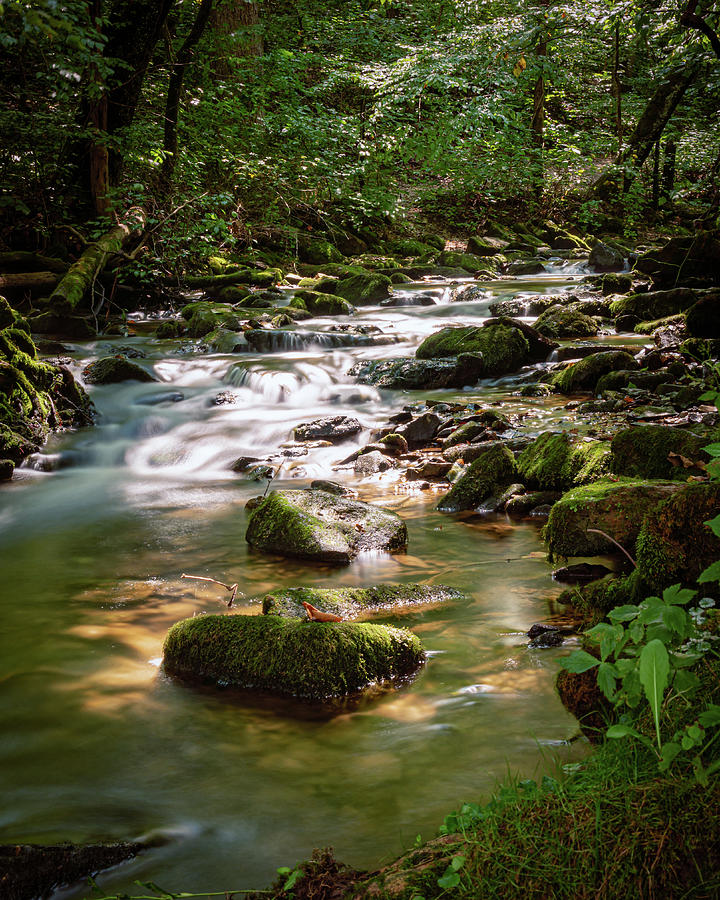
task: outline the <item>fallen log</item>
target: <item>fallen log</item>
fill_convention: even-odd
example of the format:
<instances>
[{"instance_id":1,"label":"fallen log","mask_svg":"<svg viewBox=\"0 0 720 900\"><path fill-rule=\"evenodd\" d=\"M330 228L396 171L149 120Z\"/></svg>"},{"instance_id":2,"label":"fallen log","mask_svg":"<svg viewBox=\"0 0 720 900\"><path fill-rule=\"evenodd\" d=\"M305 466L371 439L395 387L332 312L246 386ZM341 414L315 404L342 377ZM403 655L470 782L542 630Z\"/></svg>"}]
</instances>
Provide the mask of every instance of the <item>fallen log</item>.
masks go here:
<instances>
[{"instance_id":1,"label":"fallen log","mask_svg":"<svg viewBox=\"0 0 720 900\"><path fill-rule=\"evenodd\" d=\"M141 233L145 225L145 215L143 211L134 207L127 215L125 221L118 224L87 248L60 280L45 304L55 314L67 314L73 312L81 303L91 288L94 281L112 255L119 253L131 237Z\"/></svg>"},{"instance_id":2,"label":"fallen log","mask_svg":"<svg viewBox=\"0 0 720 900\"><path fill-rule=\"evenodd\" d=\"M0 253L0 271L4 271L10 268L20 268L21 272L37 271L59 273L65 273L69 267L67 262L57 258L45 256L41 254L25 251L9 251Z\"/></svg>"},{"instance_id":3,"label":"fallen log","mask_svg":"<svg viewBox=\"0 0 720 900\"><path fill-rule=\"evenodd\" d=\"M50 271L41 271L37 272L25 272L0 275L0 294L9 294L39 291L47 292L57 285L61 276Z\"/></svg>"}]
</instances>

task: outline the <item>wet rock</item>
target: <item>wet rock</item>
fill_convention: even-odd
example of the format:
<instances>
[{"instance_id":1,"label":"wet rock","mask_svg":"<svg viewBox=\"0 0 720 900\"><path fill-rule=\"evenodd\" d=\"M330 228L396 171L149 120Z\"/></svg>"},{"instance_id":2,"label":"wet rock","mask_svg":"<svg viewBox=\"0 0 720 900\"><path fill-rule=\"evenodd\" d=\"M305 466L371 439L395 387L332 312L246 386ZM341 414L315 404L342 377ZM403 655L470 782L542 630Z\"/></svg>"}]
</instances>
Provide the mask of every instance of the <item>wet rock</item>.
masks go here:
<instances>
[{"instance_id":1,"label":"wet rock","mask_svg":"<svg viewBox=\"0 0 720 900\"><path fill-rule=\"evenodd\" d=\"M698 298L697 292L687 287L679 287L666 290L630 294L612 303L612 314L618 317L630 315L635 316L642 321L654 321L683 312L695 303Z\"/></svg>"},{"instance_id":2,"label":"wet rock","mask_svg":"<svg viewBox=\"0 0 720 900\"><path fill-rule=\"evenodd\" d=\"M48 897L60 888L88 878L107 868L114 867L148 849L149 844L137 842L120 842L103 844L76 844L40 845L22 844L0 845L0 884L3 900L26 900Z\"/></svg>"},{"instance_id":3,"label":"wet rock","mask_svg":"<svg viewBox=\"0 0 720 900\"><path fill-rule=\"evenodd\" d=\"M392 462L381 452L374 450L373 451L361 454L355 462L354 467L355 473L362 476L366 476L385 471L392 467Z\"/></svg>"},{"instance_id":4,"label":"wet rock","mask_svg":"<svg viewBox=\"0 0 720 900\"><path fill-rule=\"evenodd\" d=\"M608 273L603 276L601 289L605 297L612 294L628 294L632 289L632 278L629 274L613 273Z\"/></svg>"},{"instance_id":5,"label":"wet rock","mask_svg":"<svg viewBox=\"0 0 720 900\"><path fill-rule=\"evenodd\" d=\"M346 416L341 415L322 418L309 423L296 426L293 431L294 439L298 441L327 440L333 443L339 443L349 439L360 433L363 427L357 419Z\"/></svg>"},{"instance_id":6,"label":"wet rock","mask_svg":"<svg viewBox=\"0 0 720 900\"><path fill-rule=\"evenodd\" d=\"M460 302L464 303L473 302L478 302L487 300L489 295L487 290L475 284L461 286L450 291L450 302Z\"/></svg>"},{"instance_id":7,"label":"wet rock","mask_svg":"<svg viewBox=\"0 0 720 900\"><path fill-rule=\"evenodd\" d=\"M605 537L588 529L598 529L604 532L632 554L644 515L659 503L681 488L677 483L616 481L601 481L595 484L576 488L568 492L553 507L544 532L544 537L551 557L593 556L617 552L617 547Z\"/></svg>"},{"instance_id":8,"label":"wet rock","mask_svg":"<svg viewBox=\"0 0 720 900\"><path fill-rule=\"evenodd\" d=\"M468 443L489 431L483 422L470 421L454 429L442 442L442 448L445 450L456 445Z\"/></svg>"},{"instance_id":9,"label":"wet rock","mask_svg":"<svg viewBox=\"0 0 720 900\"><path fill-rule=\"evenodd\" d=\"M592 483L610 472L610 446L607 442L591 441L574 441L567 432L545 432L538 437L519 454L517 461L517 469L520 476L528 486L545 491L566 490L573 486Z\"/></svg>"},{"instance_id":10,"label":"wet rock","mask_svg":"<svg viewBox=\"0 0 720 900\"><path fill-rule=\"evenodd\" d=\"M212 398L211 398L208 405L216 406L233 405L237 402L237 395L231 391L227 390L216 393Z\"/></svg>"},{"instance_id":11,"label":"wet rock","mask_svg":"<svg viewBox=\"0 0 720 900\"><path fill-rule=\"evenodd\" d=\"M578 337L591 337L597 335L599 328L598 323L588 315L558 306L554 306L545 311L534 324L535 329L546 337L559 339Z\"/></svg>"},{"instance_id":12,"label":"wet rock","mask_svg":"<svg viewBox=\"0 0 720 900\"><path fill-rule=\"evenodd\" d=\"M611 570L605 566L597 564L580 563L559 568L552 572L553 579L564 583L581 583L593 581L604 577L611 574Z\"/></svg>"},{"instance_id":13,"label":"wet rock","mask_svg":"<svg viewBox=\"0 0 720 900\"><path fill-rule=\"evenodd\" d=\"M551 352L558 348L557 342L540 333L537 329L519 320L504 316L495 317L486 320L483 327L488 328L493 328L498 325L519 331L527 340L529 348L529 361L540 362L547 360Z\"/></svg>"},{"instance_id":14,"label":"wet rock","mask_svg":"<svg viewBox=\"0 0 720 900\"><path fill-rule=\"evenodd\" d=\"M508 241L498 238L487 236L481 237L471 237L468 241L467 248L467 252L476 256L483 257L494 256L504 251L509 245Z\"/></svg>"},{"instance_id":15,"label":"wet rock","mask_svg":"<svg viewBox=\"0 0 720 900\"><path fill-rule=\"evenodd\" d=\"M416 671L424 661L425 655L420 641L408 631L377 624L336 622L321 623L269 615L201 615L176 623L167 635L164 645L164 668L169 674L248 689L262 690L317 701L352 694L376 682L406 677Z\"/></svg>"},{"instance_id":16,"label":"wet rock","mask_svg":"<svg viewBox=\"0 0 720 900\"><path fill-rule=\"evenodd\" d=\"M438 300L435 295L427 292L414 292L398 296L394 296L382 301L380 305L384 307L394 308L413 307L422 307L436 305Z\"/></svg>"},{"instance_id":17,"label":"wet rock","mask_svg":"<svg viewBox=\"0 0 720 900\"><path fill-rule=\"evenodd\" d=\"M328 480L318 479L311 482L311 489L323 490L336 495L351 497L356 496L356 492L353 490L337 482L330 481Z\"/></svg>"},{"instance_id":18,"label":"wet rock","mask_svg":"<svg viewBox=\"0 0 720 900\"><path fill-rule=\"evenodd\" d=\"M597 669L593 668L579 674L562 670L557 674L556 687L563 705L578 721L582 732L591 743L598 744L602 742L607 728L607 722L611 720L613 715L613 708L597 685Z\"/></svg>"},{"instance_id":19,"label":"wet rock","mask_svg":"<svg viewBox=\"0 0 720 900\"><path fill-rule=\"evenodd\" d=\"M297 293L290 302L289 307L304 309L314 316L352 315L356 312L355 307L344 298L333 294L308 290L302 290Z\"/></svg>"},{"instance_id":20,"label":"wet rock","mask_svg":"<svg viewBox=\"0 0 720 900\"><path fill-rule=\"evenodd\" d=\"M545 630L532 636L528 644L528 649L545 649L560 646L564 643L564 635L559 629L549 626L545 626Z\"/></svg>"},{"instance_id":21,"label":"wet rock","mask_svg":"<svg viewBox=\"0 0 720 900\"><path fill-rule=\"evenodd\" d=\"M383 445L383 452L389 452L395 455L400 455L408 452L408 442L402 435L395 433L390 433L379 439L378 443Z\"/></svg>"},{"instance_id":22,"label":"wet rock","mask_svg":"<svg viewBox=\"0 0 720 900\"><path fill-rule=\"evenodd\" d=\"M544 274L547 270L541 261L536 259L530 260L518 260L510 264L507 270L507 274L513 276L523 276L540 274Z\"/></svg>"},{"instance_id":23,"label":"wet rock","mask_svg":"<svg viewBox=\"0 0 720 900\"><path fill-rule=\"evenodd\" d=\"M260 458L245 456L241 456L234 461L231 466L231 470L237 473L244 473L249 469L263 462Z\"/></svg>"},{"instance_id":24,"label":"wet rock","mask_svg":"<svg viewBox=\"0 0 720 900\"><path fill-rule=\"evenodd\" d=\"M449 359L422 360L411 358L403 358L363 361L354 365L347 373L357 378L360 383L373 385L384 388L404 390L425 389L432 390L440 388L453 387L457 388L475 384L484 372L484 363L482 354L474 353L461 353L458 357Z\"/></svg>"},{"instance_id":25,"label":"wet rock","mask_svg":"<svg viewBox=\"0 0 720 900\"><path fill-rule=\"evenodd\" d=\"M338 563L348 563L360 553L367 550L402 550L407 545L407 529L402 519L394 513L373 505L336 496L325 491L311 490L273 491L253 512L246 534L246 541L258 549L291 557Z\"/></svg>"},{"instance_id":26,"label":"wet rock","mask_svg":"<svg viewBox=\"0 0 720 900\"><path fill-rule=\"evenodd\" d=\"M460 461L467 463L471 462L483 455L489 443L495 443L495 440L482 443L470 444L458 444L443 450L442 454L445 459L452 463Z\"/></svg>"},{"instance_id":27,"label":"wet rock","mask_svg":"<svg viewBox=\"0 0 720 900\"><path fill-rule=\"evenodd\" d=\"M442 419L434 413L430 412L426 412L416 417L412 418L410 422L398 426L395 430L396 433L401 435L407 442L410 447L425 445L432 441L437 433L442 424Z\"/></svg>"},{"instance_id":28,"label":"wet rock","mask_svg":"<svg viewBox=\"0 0 720 900\"><path fill-rule=\"evenodd\" d=\"M515 371L528 362L530 358L530 348L528 340L518 328L506 324L494 323L483 327L467 326L449 326L427 337L421 344L416 352L417 359L432 359L440 357L451 357L466 353L482 353L486 375L500 375Z\"/></svg>"},{"instance_id":29,"label":"wet rock","mask_svg":"<svg viewBox=\"0 0 720 900\"><path fill-rule=\"evenodd\" d=\"M385 345L398 342L398 337L391 335L364 334L359 332L321 331L300 331L253 329L245 332L245 339L253 351L260 352L299 351L314 346L333 348Z\"/></svg>"},{"instance_id":30,"label":"wet rock","mask_svg":"<svg viewBox=\"0 0 720 900\"><path fill-rule=\"evenodd\" d=\"M353 619L369 613L394 611L427 604L435 604L468 599L461 591L442 585L386 584L365 588L340 587L331 589L308 587L278 589L265 595L263 599L263 614L305 618L306 614L302 603L307 602L325 612L340 616L344 619Z\"/></svg>"},{"instance_id":31,"label":"wet rock","mask_svg":"<svg viewBox=\"0 0 720 900\"><path fill-rule=\"evenodd\" d=\"M652 250L642 256L636 261L635 268L640 272L650 276L655 284L677 284L689 279L697 279L716 284L720 278L720 238L717 232L699 231L694 237L674 237L658 250Z\"/></svg>"},{"instance_id":32,"label":"wet rock","mask_svg":"<svg viewBox=\"0 0 720 900\"><path fill-rule=\"evenodd\" d=\"M171 339L179 337L183 333L184 329L180 322L176 321L165 321L160 323L157 327L155 334L155 339Z\"/></svg>"},{"instance_id":33,"label":"wet rock","mask_svg":"<svg viewBox=\"0 0 720 900\"><path fill-rule=\"evenodd\" d=\"M590 269L599 272L605 272L617 269L622 269L625 263L625 259L624 254L615 248L601 241L597 241L592 248L589 256L588 263Z\"/></svg>"},{"instance_id":34,"label":"wet rock","mask_svg":"<svg viewBox=\"0 0 720 900\"><path fill-rule=\"evenodd\" d=\"M454 512L478 507L482 502L495 495L501 494L513 480L516 474L515 461L511 452L500 441L486 445L484 450L466 469L447 494L438 502L437 507L440 511Z\"/></svg>"},{"instance_id":35,"label":"wet rock","mask_svg":"<svg viewBox=\"0 0 720 900\"><path fill-rule=\"evenodd\" d=\"M641 425L620 431L613 438L611 444L611 469L616 474L634 477L687 480L688 474L699 474L710 458L703 450L712 438L700 436L675 427L659 425Z\"/></svg>"},{"instance_id":36,"label":"wet rock","mask_svg":"<svg viewBox=\"0 0 720 900\"><path fill-rule=\"evenodd\" d=\"M87 365L83 371L83 378L87 384L108 384L131 380L143 382L153 382L157 380L154 376L139 366L122 357L106 357L94 361Z\"/></svg>"},{"instance_id":37,"label":"wet rock","mask_svg":"<svg viewBox=\"0 0 720 900\"><path fill-rule=\"evenodd\" d=\"M522 494L521 496L514 496L505 504L505 510L509 516L527 516L533 514L539 509L543 510L542 516L545 510L549 510L554 503L563 495L559 492L555 491L539 491Z\"/></svg>"},{"instance_id":38,"label":"wet rock","mask_svg":"<svg viewBox=\"0 0 720 900\"><path fill-rule=\"evenodd\" d=\"M366 273L350 275L339 280L336 289L337 295L343 298L355 306L359 306L376 304L390 295L392 286L390 278L384 275L376 273Z\"/></svg>"},{"instance_id":39,"label":"wet rock","mask_svg":"<svg viewBox=\"0 0 720 900\"><path fill-rule=\"evenodd\" d=\"M576 392L593 391L597 383L602 376L616 370L633 370L639 368L637 361L627 351L617 350L610 350L592 354L571 365L559 372L553 373L549 382L561 393L570 394Z\"/></svg>"},{"instance_id":40,"label":"wet rock","mask_svg":"<svg viewBox=\"0 0 720 900\"><path fill-rule=\"evenodd\" d=\"M0 481L3 481L11 479L14 472L15 464L12 460L4 459L0 459Z\"/></svg>"}]
</instances>

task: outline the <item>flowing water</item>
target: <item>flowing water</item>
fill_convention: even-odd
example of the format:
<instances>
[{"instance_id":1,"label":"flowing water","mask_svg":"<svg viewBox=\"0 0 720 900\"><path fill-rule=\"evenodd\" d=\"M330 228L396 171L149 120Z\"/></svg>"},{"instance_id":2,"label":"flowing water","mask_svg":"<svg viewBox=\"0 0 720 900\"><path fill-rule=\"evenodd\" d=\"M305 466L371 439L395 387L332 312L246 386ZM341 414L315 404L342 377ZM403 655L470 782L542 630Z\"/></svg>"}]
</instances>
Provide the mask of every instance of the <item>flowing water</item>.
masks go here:
<instances>
[{"instance_id":1,"label":"flowing water","mask_svg":"<svg viewBox=\"0 0 720 900\"><path fill-rule=\"evenodd\" d=\"M245 541L246 501L266 487L230 470L239 456L265 457L290 441L292 426L329 414L353 414L369 429L423 394L382 391L356 384L344 373L359 359L412 355L422 337L447 323L480 323L491 300L522 293L555 292L575 283L561 272L547 277L488 283L484 300L450 304L443 286L409 285L403 291L434 290L437 306L363 309L353 320L315 320L292 330L321 336L311 342L290 337L262 353L211 355L182 352L179 343L137 337L72 345L75 366L129 344L148 354L141 362L161 383L125 383L91 389L101 417L95 427L56 437L0 491L0 549L3 601L0 712L1 842L122 840L153 834L163 845L98 878L106 892L133 891L134 879L150 879L172 890L236 890L267 885L279 865L291 865L317 847L332 844L339 858L358 867L373 867L411 846L418 832L428 839L448 812L466 800L483 800L506 772L536 778L586 754L584 742L568 743L578 729L553 692L560 650L529 651L523 633L533 622L555 613L557 594L536 525L474 515L448 516L432 510L438 495L403 483L391 472L365 479L331 468L367 439L298 456L287 446L276 487L302 487L318 476L346 481L365 499L391 507L408 521L408 554L368 554L340 570L251 552ZM216 585L180 579L182 573L212 576L245 592L238 611L258 612L257 595L282 585L368 585L385 582L445 583L465 590L471 599L385 618L413 628L430 652L427 666L412 683L329 716L312 707L235 692L193 688L165 677L159 664L163 637L174 621L201 612L223 612L227 593ZM434 391L432 397L499 402L535 430L563 423L568 414L556 400L518 399L512 377L458 392ZM337 322L379 327L396 342L345 347L321 337ZM85 897L90 891L81 886L57 896Z\"/></svg>"}]
</instances>

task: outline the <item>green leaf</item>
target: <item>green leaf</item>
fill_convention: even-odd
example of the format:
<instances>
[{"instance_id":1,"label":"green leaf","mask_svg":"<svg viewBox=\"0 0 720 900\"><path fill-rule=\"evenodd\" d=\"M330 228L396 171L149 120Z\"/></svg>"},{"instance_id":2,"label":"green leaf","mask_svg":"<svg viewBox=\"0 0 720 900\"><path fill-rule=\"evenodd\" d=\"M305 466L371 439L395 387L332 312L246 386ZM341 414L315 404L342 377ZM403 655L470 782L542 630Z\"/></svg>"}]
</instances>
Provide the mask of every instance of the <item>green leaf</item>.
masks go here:
<instances>
[{"instance_id":1,"label":"green leaf","mask_svg":"<svg viewBox=\"0 0 720 900\"><path fill-rule=\"evenodd\" d=\"M639 675L644 691L652 710L655 724L658 749L662 746L660 735L660 711L669 673L669 660L667 651L665 646L660 640L654 639L644 646L640 655L639 668Z\"/></svg>"},{"instance_id":2,"label":"green leaf","mask_svg":"<svg viewBox=\"0 0 720 900\"><path fill-rule=\"evenodd\" d=\"M451 871L447 872L437 880L438 886L445 890L457 887L460 883L460 877L458 873Z\"/></svg>"},{"instance_id":3,"label":"green leaf","mask_svg":"<svg viewBox=\"0 0 720 900\"><path fill-rule=\"evenodd\" d=\"M700 687L700 680L694 673L685 669L675 670L673 681L673 689L679 694L691 695Z\"/></svg>"},{"instance_id":4,"label":"green leaf","mask_svg":"<svg viewBox=\"0 0 720 900\"><path fill-rule=\"evenodd\" d=\"M686 612L678 606L668 606L662 613L663 623L678 635L680 639L684 639L689 632L689 625L688 616Z\"/></svg>"},{"instance_id":5,"label":"green leaf","mask_svg":"<svg viewBox=\"0 0 720 900\"><path fill-rule=\"evenodd\" d=\"M451 860L450 865L453 871L457 872L461 870L464 866L467 858L463 855L459 854L454 856Z\"/></svg>"},{"instance_id":6,"label":"green leaf","mask_svg":"<svg viewBox=\"0 0 720 900\"><path fill-rule=\"evenodd\" d=\"M695 597L697 591L690 589L682 588L680 584L676 584L666 588L663 592L663 599L666 603L676 605L685 605Z\"/></svg>"},{"instance_id":7,"label":"green leaf","mask_svg":"<svg viewBox=\"0 0 720 900\"><path fill-rule=\"evenodd\" d=\"M640 611L640 607L633 605L625 605L614 608L608 612L608 618L613 622L620 622L629 621L637 617Z\"/></svg>"},{"instance_id":8,"label":"green leaf","mask_svg":"<svg viewBox=\"0 0 720 900\"><path fill-rule=\"evenodd\" d=\"M702 449L709 455L715 457L720 457L720 443L716 442L705 446ZM706 394L701 396L699 399L715 399L717 392L706 392Z\"/></svg>"},{"instance_id":9,"label":"green leaf","mask_svg":"<svg viewBox=\"0 0 720 900\"><path fill-rule=\"evenodd\" d=\"M713 704L709 704L707 709L698 716L699 723L706 728L720 725L720 706Z\"/></svg>"},{"instance_id":10,"label":"green leaf","mask_svg":"<svg viewBox=\"0 0 720 900\"><path fill-rule=\"evenodd\" d=\"M635 620L629 627L628 631L631 639L635 644L639 644L643 642L645 633L645 627L639 620Z\"/></svg>"},{"instance_id":11,"label":"green leaf","mask_svg":"<svg viewBox=\"0 0 720 900\"><path fill-rule=\"evenodd\" d=\"M653 747L648 738L629 726L622 724L616 724L609 727L606 732L606 737L613 739L620 739L626 737L632 737L649 747Z\"/></svg>"},{"instance_id":12,"label":"green leaf","mask_svg":"<svg viewBox=\"0 0 720 900\"><path fill-rule=\"evenodd\" d=\"M715 535L715 536L720 537L720 514L712 519L704 522L704 524L708 526Z\"/></svg>"},{"instance_id":13,"label":"green leaf","mask_svg":"<svg viewBox=\"0 0 720 900\"><path fill-rule=\"evenodd\" d=\"M660 622L662 619L662 612L665 608L665 604L660 598L654 597L648 597L641 605L638 621L644 624L651 624Z\"/></svg>"},{"instance_id":14,"label":"green leaf","mask_svg":"<svg viewBox=\"0 0 720 900\"><path fill-rule=\"evenodd\" d=\"M616 671L613 665L602 661L599 667L597 675L597 683L599 688L608 700L612 701L616 693Z\"/></svg>"},{"instance_id":15,"label":"green leaf","mask_svg":"<svg viewBox=\"0 0 720 900\"><path fill-rule=\"evenodd\" d=\"M698 583L703 583L720 581L720 561L716 561L709 566L701 573L697 579Z\"/></svg>"},{"instance_id":16,"label":"green leaf","mask_svg":"<svg viewBox=\"0 0 720 900\"><path fill-rule=\"evenodd\" d=\"M599 665L599 660L590 654L583 650L576 650L567 657L561 664L561 667L572 673L579 674Z\"/></svg>"},{"instance_id":17,"label":"green leaf","mask_svg":"<svg viewBox=\"0 0 720 900\"><path fill-rule=\"evenodd\" d=\"M661 749L661 760L659 764L659 769L662 771L666 771L670 766L672 762L683 749L679 743L675 742L666 742Z\"/></svg>"}]
</instances>

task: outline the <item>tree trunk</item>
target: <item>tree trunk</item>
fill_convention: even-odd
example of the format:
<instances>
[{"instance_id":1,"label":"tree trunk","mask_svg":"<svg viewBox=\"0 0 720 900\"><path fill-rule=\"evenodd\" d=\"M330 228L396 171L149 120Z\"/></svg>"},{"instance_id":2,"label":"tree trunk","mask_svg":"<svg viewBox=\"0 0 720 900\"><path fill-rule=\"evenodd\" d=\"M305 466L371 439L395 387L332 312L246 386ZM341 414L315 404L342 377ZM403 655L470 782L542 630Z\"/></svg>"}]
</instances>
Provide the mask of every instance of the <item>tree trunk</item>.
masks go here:
<instances>
[{"instance_id":1,"label":"tree trunk","mask_svg":"<svg viewBox=\"0 0 720 900\"><path fill-rule=\"evenodd\" d=\"M608 200L616 198L621 192L627 192L638 171L647 158L656 142L660 139L665 128L686 91L699 73L701 66L697 63L689 63L684 69L673 71L665 80L660 83L649 101L634 130L628 139L626 148L616 159L610 168L601 174L590 189L589 197Z\"/></svg>"},{"instance_id":2,"label":"tree trunk","mask_svg":"<svg viewBox=\"0 0 720 900\"><path fill-rule=\"evenodd\" d=\"M533 94L533 110L531 122L531 130L535 156L536 157L534 181L535 192L539 197L542 193L544 184L544 162L543 158L544 138L545 104L545 86L544 67L548 52L547 33L544 29L544 25L541 21L541 30L539 34L535 52L539 62L539 73L536 79ZM549 0L545 0L542 4L543 8L549 7Z\"/></svg>"},{"instance_id":3,"label":"tree trunk","mask_svg":"<svg viewBox=\"0 0 720 900\"><path fill-rule=\"evenodd\" d=\"M680 17L680 24L684 27L692 28L697 30L707 37L716 56L720 59L720 37L696 11L698 0L689 0Z\"/></svg>"},{"instance_id":4,"label":"tree trunk","mask_svg":"<svg viewBox=\"0 0 720 900\"><path fill-rule=\"evenodd\" d=\"M652 189L652 197L651 201L653 209L657 210L659 206L660 192L660 141L658 140L655 145L654 149L653 160Z\"/></svg>"},{"instance_id":5,"label":"tree trunk","mask_svg":"<svg viewBox=\"0 0 720 900\"><path fill-rule=\"evenodd\" d=\"M136 208L127 213L126 221L117 225L88 247L70 268L45 303L54 314L61 315L75 311L92 286L95 279L105 265L110 256L119 252L131 236L139 234L145 226L145 215L143 211Z\"/></svg>"},{"instance_id":6,"label":"tree trunk","mask_svg":"<svg viewBox=\"0 0 720 900\"><path fill-rule=\"evenodd\" d=\"M674 138L669 138L665 141L664 150L664 158L662 174L662 194L667 197L671 194L674 188L675 179L677 146Z\"/></svg>"},{"instance_id":7,"label":"tree trunk","mask_svg":"<svg viewBox=\"0 0 720 900\"><path fill-rule=\"evenodd\" d=\"M0 294L6 293L11 294L41 291L47 291L55 287L60 279L60 275L50 271L37 271L37 272L5 274L0 276Z\"/></svg>"},{"instance_id":8,"label":"tree trunk","mask_svg":"<svg viewBox=\"0 0 720 900\"><path fill-rule=\"evenodd\" d=\"M620 25L616 22L614 33L614 47L611 90L612 95L615 101L615 120L616 134L618 142L618 153L622 152L622 141L623 137L622 120L622 87L619 74L620 52Z\"/></svg>"},{"instance_id":9,"label":"tree trunk","mask_svg":"<svg viewBox=\"0 0 720 900\"><path fill-rule=\"evenodd\" d=\"M167 192L171 183L176 161L178 145L177 136L177 127L180 104L184 90L184 79L186 70L192 58L195 48L203 33L213 6L213 0L201 0L193 26L182 45L173 64L167 94L164 127L164 157L160 174L161 191Z\"/></svg>"},{"instance_id":10,"label":"tree trunk","mask_svg":"<svg viewBox=\"0 0 720 900\"><path fill-rule=\"evenodd\" d=\"M229 50L234 55L245 59L261 56L264 51L263 40L258 30L260 20L258 3L253 0L226 0L215 5L211 18L211 27L220 39L222 54L212 59L212 74L221 79L229 79L232 75L232 66L229 61ZM250 33L242 34L243 30Z\"/></svg>"}]
</instances>

